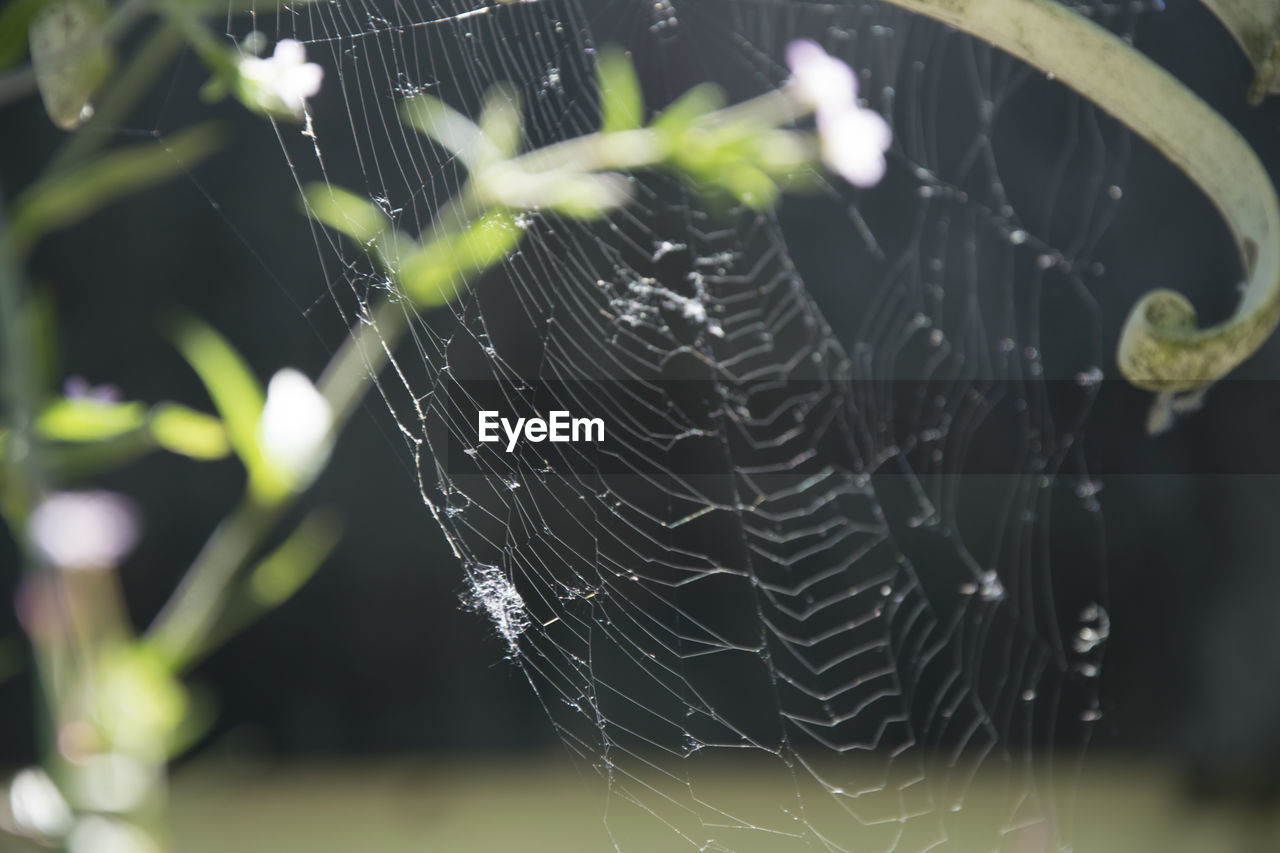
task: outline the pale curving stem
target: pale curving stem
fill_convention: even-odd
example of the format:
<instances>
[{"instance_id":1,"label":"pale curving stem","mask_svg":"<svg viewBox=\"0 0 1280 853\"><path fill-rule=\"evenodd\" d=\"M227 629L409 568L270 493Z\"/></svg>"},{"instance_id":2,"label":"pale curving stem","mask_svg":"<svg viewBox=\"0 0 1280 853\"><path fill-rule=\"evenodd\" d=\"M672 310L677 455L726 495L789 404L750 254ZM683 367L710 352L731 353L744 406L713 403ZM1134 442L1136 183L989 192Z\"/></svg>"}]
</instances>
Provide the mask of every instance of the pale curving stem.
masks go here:
<instances>
[{"instance_id":1,"label":"pale curving stem","mask_svg":"<svg viewBox=\"0 0 1280 853\"><path fill-rule=\"evenodd\" d=\"M1268 95L1280 93L1280 5L1273 0L1202 0L1203 4L1216 15L1237 42L1254 67L1256 74L1249 96L1250 102L1256 105Z\"/></svg>"},{"instance_id":2,"label":"pale curving stem","mask_svg":"<svg viewBox=\"0 0 1280 853\"><path fill-rule=\"evenodd\" d=\"M1235 369L1264 343L1280 321L1280 211L1269 175L1247 142L1216 112L1168 73L1112 33L1052 0L888 0L895 5L938 20L980 38L1064 82L1142 136L1202 188L1222 214L1233 234L1247 279L1246 291L1234 315L1223 323L1198 329L1194 310L1185 296L1169 290L1155 290L1144 295L1131 310L1118 343L1117 358L1122 374L1135 385L1162 394L1158 404L1167 405L1174 394L1198 392Z\"/></svg>"}]
</instances>

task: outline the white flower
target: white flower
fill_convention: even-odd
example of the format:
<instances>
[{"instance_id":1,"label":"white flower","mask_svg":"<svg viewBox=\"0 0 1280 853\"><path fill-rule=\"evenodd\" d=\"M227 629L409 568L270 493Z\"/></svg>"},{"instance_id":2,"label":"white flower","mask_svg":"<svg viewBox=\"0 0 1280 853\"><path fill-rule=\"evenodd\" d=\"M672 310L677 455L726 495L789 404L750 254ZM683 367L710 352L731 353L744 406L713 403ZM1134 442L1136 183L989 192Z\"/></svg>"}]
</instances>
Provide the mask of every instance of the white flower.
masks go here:
<instances>
[{"instance_id":1,"label":"white flower","mask_svg":"<svg viewBox=\"0 0 1280 853\"><path fill-rule=\"evenodd\" d=\"M323 77L323 67L306 61L304 44L292 39L282 39L276 46L272 56L266 59L250 55L243 56L239 63L239 73L247 95L256 105L270 112L286 112L295 116L301 116L307 98L318 93Z\"/></svg>"},{"instance_id":2,"label":"white flower","mask_svg":"<svg viewBox=\"0 0 1280 853\"><path fill-rule=\"evenodd\" d=\"M892 142L892 132L884 118L875 111L861 107L857 102L858 87L855 74L848 65L832 57L813 41L801 40L790 43L787 50L787 60L792 73L791 88L796 98L814 110L821 144L822 159L829 168L856 186L872 186L880 181L886 170L884 154Z\"/></svg>"},{"instance_id":3,"label":"white flower","mask_svg":"<svg viewBox=\"0 0 1280 853\"><path fill-rule=\"evenodd\" d=\"M789 44L787 51L787 61L792 74L791 84L798 98L820 112L827 109L839 110L856 104L858 88L855 74L847 64L831 56L815 42L810 40L798 40Z\"/></svg>"},{"instance_id":4,"label":"white flower","mask_svg":"<svg viewBox=\"0 0 1280 853\"><path fill-rule=\"evenodd\" d=\"M277 372L268 383L267 395L259 426L259 442L264 457L271 466L294 480L294 485L303 485L315 475L327 460L331 445L332 413L328 403L307 377L296 369L286 368Z\"/></svg>"},{"instance_id":5,"label":"white flower","mask_svg":"<svg viewBox=\"0 0 1280 853\"><path fill-rule=\"evenodd\" d=\"M885 152L891 144L892 134L887 122L877 113L869 109L853 108L834 113L819 112L817 118L819 134L822 141L823 160L831 170L856 186L867 187L877 184L882 178L886 170Z\"/></svg>"},{"instance_id":6,"label":"white flower","mask_svg":"<svg viewBox=\"0 0 1280 853\"><path fill-rule=\"evenodd\" d=\"M138 513L134 505L122 495L103 491L53 493L36 507L29 521L29 533L33 543L51 564L59 568L72 571L114 568L136 543L139 531Z\"/></svg>"},{"instance_id":7,"label":"white flower","mask_svg":"<svg viewBox=\"0 0 1280 853\"><path fill-rule=\"evenodd\" d=\"M14 777L9 786L9 809L20 831L48 838L59 837L71 826L72 815L69 807L58 789L41 768L28 768L21 771Z\"/></svg>"}]
</instances>

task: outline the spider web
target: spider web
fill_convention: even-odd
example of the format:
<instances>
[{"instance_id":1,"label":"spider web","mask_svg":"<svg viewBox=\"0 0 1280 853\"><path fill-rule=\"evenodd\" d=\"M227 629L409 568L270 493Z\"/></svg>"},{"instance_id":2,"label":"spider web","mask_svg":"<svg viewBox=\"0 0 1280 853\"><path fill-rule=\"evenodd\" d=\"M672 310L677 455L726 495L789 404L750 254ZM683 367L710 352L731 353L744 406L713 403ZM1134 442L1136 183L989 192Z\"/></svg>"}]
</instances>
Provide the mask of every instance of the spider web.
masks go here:
<instances>
[{"instance_id":1,"label":"spider web","mask_svg":"<svg viewBox=\"0 0 1280 853\"><path fill-rule=\"evenodd\" d=\"M713 205L663 176L638 176L632 204L599 224L528 214L520 252L442 309L411 316L412 335L378 385L416 462L423 499L457 554L467 603L488 618L569 748L606 781L606 819L618 848L736 850L1070 850L1072 773L1102 713L1097 685L1108 628L1098 489L1083 466L1080 435L1101 378L1105 342L1092 290L1106 283L1093 254L1119 198L1129 139L1118 125L1052 81L979 42L881 3L754 0L546 0L509 3L332 1L300 6L254 26L305 41L342 105L317 104L305 138L281 130L294 174L366 191L409 233L420 231L466 179L461 166L397 118L399 98L426 91L475 116L489 87L510 81L521 94L528 147L591 132L599 125L592 64L596 47L617 42L630 50L655 110L700 81L717 81L739 100L785 81L781 56L791 39L813 37L859 72L864 97L893 121L895 141L885 182L861 194L835 183L770 215ZM523 416L560 409L606 421L605 446L477 444L475 415L482 407ZM350 322L370 322L370 304L397 295L357 249L317 231L334 301ZM1076 9L1125 34L1148 5L1091 2ZM648 817L658 840L638 841L623 813Z\"/></svg>"}]
</instances>

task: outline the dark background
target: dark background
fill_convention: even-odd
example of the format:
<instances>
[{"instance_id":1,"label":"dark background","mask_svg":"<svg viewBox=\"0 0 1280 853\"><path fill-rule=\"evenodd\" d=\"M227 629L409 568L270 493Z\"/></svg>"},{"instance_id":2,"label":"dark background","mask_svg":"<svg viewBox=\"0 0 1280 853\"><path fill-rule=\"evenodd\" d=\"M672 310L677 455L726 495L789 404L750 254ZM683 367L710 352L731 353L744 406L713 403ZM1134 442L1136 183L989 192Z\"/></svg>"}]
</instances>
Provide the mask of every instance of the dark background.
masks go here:
<instances>
[{"instance_id":1,"label":"dark background","mask_svg":"<svg viewBox=\"0 0 1280 853\"><path fill-rule=\"evenodd\" d=\"M1148 397L1123 386L1090 424L1088 439L1116 459L1137 446L1157 456L1151 469L1232 474L1107 475L1101 497L1107 525L1112 635L1103 685L1107 714L1096 749L1150 751L1179 757L1203 780L1246 779L1265 790L1280 763L1280 478L1250 474L1259 453L1271 453L1280 419L1267 389L1280 370L1280 343L1272 340L1235 378L1212 392L1207 408L1150 445L1139 434ZM213 656L196 674L219 702L219 719L203 750L301 755L534 749L557 741L531 690L484 619L460 609L461 572L416 492L412 468L376 397L344 432L330 467L303 505L335 505L348 523L339 550L297 597ZM118 384L129 399L174 399L207 408L199 383L159 332L159 317L176 306L190 310L226 334L264 377L288 364L316 376L344 331L327 296L310 226L296 208L296 187L271 128L234 104L200 105L193 96L206 75L188 56L158 94L141 107L130 126L170 131L212 114L234 128L231 144L190 176L121 203L45 243L34 258L33 277L53 292L62 325L62 374ZM1189 294L1206 320L1224 316L1233 308L1238 270L1224 227L1200 192L1153 151L1137 141L1124 179L1125 197L1098 253L1116 289L1101 293L1104 341L1114 341L1131 301L1150 287L1164 285ZM102 481L139 499L150 532L123 571L130 607L141 625L154 614L211 528L237 497L242 478L235 462L201 464L156 454ZM1252 71L1230 38L1199 4L1185 2L1141 18L1137 44L1228 117L1280 177L1280 102L1251 108L1244 102ZM62 136L30 101L0 111L0 188L9 200L28 183ZM33 758L30 683L21 676L0 686L0 762ZM10 593L18 580L10 544L0 555L0 581ZM316 112L342 109L334 100L320 99ZM10 609L0 619L9 633L18 629Z\"/></svg>"}]
</instances>

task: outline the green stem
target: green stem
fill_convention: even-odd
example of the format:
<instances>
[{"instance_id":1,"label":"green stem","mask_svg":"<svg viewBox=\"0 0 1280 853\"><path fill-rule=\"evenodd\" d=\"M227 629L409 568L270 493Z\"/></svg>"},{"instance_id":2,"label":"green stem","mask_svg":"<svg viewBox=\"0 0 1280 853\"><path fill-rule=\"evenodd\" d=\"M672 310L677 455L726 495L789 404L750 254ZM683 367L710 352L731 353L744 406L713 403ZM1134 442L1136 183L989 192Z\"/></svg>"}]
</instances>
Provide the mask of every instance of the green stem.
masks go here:
<instances>
[{"instance_id":1,"label":"green stem","mask_svg":"<svg viewBox=\"0 0 1280 853\"><path fill-rule=\"evenodd\" d=\"M459 199L444 208L437 220L452 228L483 213L486 205L519 209L537 207L548 186L554 185L561 177L613 172L628 173L662 166L672 160L671 136L651 127L631 130L592 133L548 145L480 170ZM753 127L779 127L788 125L810 114L811 110L799 99L785 92L775 90L732 106L707 113L696 124L709 132L741 124ZM462 213L453 209L460 204Z\"/></svg>"},{"instance_id":2,"label":"green stem","mask_svg":"<svg viewBox=\"0 0 1280 853\"><path fill-rule=\"evenodd\" d=\"M27 523L31 510L39 501L45 489L40 447L33 428L38 399L37 382L32 370L30 326L27 310L27 289L11 239L7 210L0 198L0 338L3 342L5 419L10 433L3 450L3 465L0 475L0 506L11 534L18 545L24 569L33 580L40 570L27 534ZM51 768L61 767L61 760L57 745L57 718L62 707L65 657L56 639L51 646L32 636L32 654L38 686L35 699L37 737L45 764Z\"/></svg>"},{"instance_id":3,"label":"green stem","mask_svg":"<svg viewBox=\"0 0 1280 853\"><path fill-rule=\"evenodd\" d=\"M146 637L174 670L181 670L200 653L202 644L216 623L225 604L227 590L241 568L246 565L285 509L284 500L267 506L245 498L215 530L154 622Z\"/></svg>"},{"instance_id":4,"label":"green stem","mask_svg":"<svg viewBox=\"0 0 1280 853\"><path fill-rule=\"evenodd\" d=\"M514 158L504 165L535 174L571 169L576 172L618 171L623 172L643 170L663 163L670 156L661 134L651 128L607 133L598 132L576 137L531 151ZM758 127L784 127L812 112L795 98L776 90L708 114L702 122L709 130L743 123Z\"/></svg>"},{"instance_id":5,"label":"green stem","mask_svg":"<svg viewBox=\"0 0 1280 853\"><path fill-rule=\"evenodd\" d=\"M4 444L3 508L15 537L21 542L25 541L24 527L26 517L42 490L43 477L39 459L39 449L33 427L38 398L36 381L30 368L34 348L29 339L29 324L26 312L26 289L11 236L7 212L0 204L0 336L3 340L5 394L9 435Z\"/></svg>"},{"instance_id":6,"label":"green stem","mask_svg":"<svg viewBox=\"0 0 1280 853\"><path fill-rule=\"evenodd\" d=\"M353 413L374 378L381 372L408 326L408 318L405 305L399 302L384 301L373 307L367 320L358 320L347 339L331 360L317 383L318 388L329 404L334 417L334 432L338 433Z\"/></svg>"},{"instance_id":7,"label":"green stem","mask_svg":"<svg viewBox=\"0 0 1280 853\"><path fill-rule=\"evenodd\" d=\"M1230 124L1180 82L1115 35L1052 0L892 0L896 5L937 19L972 34L1057 77L1141 135L1201 187L1218 208L1233 233L1247 278L1247 290L1235 314L1225 322L1203 329L1197 328L1194 310L1182 294L1158 289L1143 296L1132 309L1118 345L1117 357L1122 373L1137 386L1166 394L1196 391L1227 375L1261 346L1280 322L1280 205L1267 171L1248 144Z\"/></svg>"}]
</instances>

